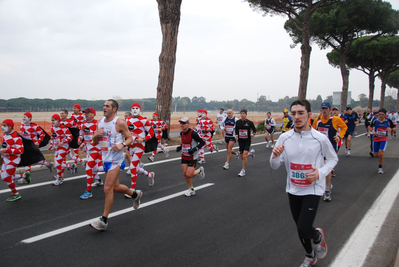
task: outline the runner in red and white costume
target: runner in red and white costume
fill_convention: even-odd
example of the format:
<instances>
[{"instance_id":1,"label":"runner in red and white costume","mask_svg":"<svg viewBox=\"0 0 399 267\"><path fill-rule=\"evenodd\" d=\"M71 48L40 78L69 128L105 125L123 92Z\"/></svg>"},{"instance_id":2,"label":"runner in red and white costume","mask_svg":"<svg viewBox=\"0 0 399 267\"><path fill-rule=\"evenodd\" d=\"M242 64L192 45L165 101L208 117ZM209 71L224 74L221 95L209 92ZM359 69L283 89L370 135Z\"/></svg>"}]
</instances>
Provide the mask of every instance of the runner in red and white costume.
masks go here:
<instances>
[{"instance_id":1,"label":"runner in red and white costume","mask_svg":"<svg viewBox=\"0 0 399 267\"><path fill-rule=\"evenodd\" d=\"M138 103L133 103L131 107L132 117L128 118L127 123L128 128L133 138L133 142L129 146L130 155L131 161L130 167L131 175L131 189L135 190L137 178L137 171L139 167L140 160L144 152L145 146L145 142L154 136L154 132L149 121L140 115L141 108ZM153 186L154 182L155 173L153 172L148 173L149 186Z\"/></svg>"},{"instance_id":2,"label":"runner in red and white costume","mask_svg":"<svg viewBox=\"0 0 399 267\"><path fill-rule=\"evenodd\" d=\"M165 155L165 157L169 157L169 153L167 149L162 145L161 140L163 132L163 131L167 129L167 125L164 121L160 120L159 121L159 117L158 113L154 112L152 116L151 125L154 131L154 135L155 135L158 141L158 143L157 147L161 149ZM148 159L152 162L154 161L157 150L156 150L154 151L153 151L151 156Z\"/></svg>"},{"instance_id":3,"label":"runner in red and white costume","mask_svg":"<svg viewBox=\"0 0 399 267\"><path fill-rule=\"evenodd\" d=\"M201 110L203 111L202 116L201 125L200 125L203 137L202 135L202 137L205 142L205 145L211 153L214 149L217 153L219 150L220 149L216 146L212 145L212 133L214 130L214 128L213 121L207 117L208 112L206 111L208 110ZM204 155L202 155L203 157L200 163L202 164L206 162L205 161Z\"/></svg>"},{"instance_id":4,"label":"runner in red and white costume","mask_svg":"<svg viewBox=\"0 0 399 267\"><path fill-rule=\"evenodd\" d=\"M102 165L101 149L100 144L94 145L92 143L93 136L97 129L97 125L98 121L95 118L96 113L95 109L89 107L83 111L86 115L86 121L80 125L80 131L79 140L80 148L87 153L86 158L86 169L87 179L86 190L83 195L80 196L80 199L87 199L92 197L91 189L93 182L95 175L96 177L96 185L100 185L102 184L101 180L98 175L99 165Z\"/></svg>"},{"instance_id":5,"label":"runner in red and white costume","mask_svg":"<svg viewBox=\"0 0 399 267\"><path fill-rule=\"evenodd\" d=\"M24 151L22 140L17 134L14 130L14 123L11 119L7 119L2 122L2 130L3 134L2 147L0 150L1 155L3 159L3 162L1 166L1 178L7 185L12 192L12 195L5 200L8 202L12 202L21 199L21 195L20 195L15 187L14 179L16 179L15 175L16 169L21 160L21 155ZM28 178L30 183L30 175Z\"/></svg>"},{"instance_id":6,"label":"runner in red and white costume","mask_svg":"<svg viewBox=\"0 0 399 267\"><path fill-rule=\"evenodd\" d=\"M55 151L54 158L55 162L55 166L57 170L57 175L53 177L57 180L52 184L56 186L63 184L63 179L62 179L64 171L66 167L66 158L69 148L68 143L72 140L72 136L68 128L61 123L61 119L58 114L54 114L51 118L53 125L51 129L51 138L50 143L49 150L54 149Z\"/></svg>"},{"instance_id":7,"label":"runner in red and white costume","mask_svg":"<svg viewBox=\"0 0 399 267\"><path fill-rule=\"evenodd\" d=\"M203 110L200 109L197 111L198 115L196 119L196 126L194 127L194 131L196 131L200 138L204 140L201 127L203 118L202 117ZM202 164L205 163L204 152L204 147L201 147L198 152L198 164Z\"/></svg>"},{"instance_id":8,"label":"runner in red and white costume","mask_svg":"<svg viewBox=\"0 0 399 267\"><path fill-rule=\"evenodd\" d=\"M71 119L75 122L74 126L71 127L80 129L82 124L86 121L85 115L82 111L81 113L81 107L79 104L75 104L73 107L73 112L70 119ZM83 163L82 159L79 158L79 148L75 148L77 149L73 149L74 155L74 164L78 165L77 164L78 162L82 164Z\"/></svg>"},{"instance_id":9,"label":"runner in red and white costume","mask_svg":"<svg viewBox=\"0 0 399 267\"><path fill-rule=\"evenodd\" d=\"M75 121L72 119L68 119L68 110L61 110L60 113L60 119L61 117L60 124L61 124L68 128L77 128L76 125ZM73 163L74 164L66 164L66 166L70 171L71 174L75 173L77 170L77 164ZM68 144L68 146L67 155L70 160L73 159L74 161L76 160L72 153L71 149Z\"/></svg>"},{"instance_id":10,"label":"runner in red and white costume","mask_svg":"<svg viewBox=\"0 0 399 267\"><path fill-rule=\"evenodd\" d=\"M23 116L23 121L20 127L20 135L25 139L32 140L38 148L40 144L43 140L45 136L45 134L43 130L36 124L31 122L32 118L32 114L29 112L25 112ZM27 182L27 179L23 178L30 174L31 176L30 170L31 172L31 165L25 167L25 172L18 181L18 183L22 184ZM53 166L53 162L49 163L43 160L43 161L38 162L37 164L42 165L44 165L49 168L51 173Z\"/></svg>"}]
</instances>

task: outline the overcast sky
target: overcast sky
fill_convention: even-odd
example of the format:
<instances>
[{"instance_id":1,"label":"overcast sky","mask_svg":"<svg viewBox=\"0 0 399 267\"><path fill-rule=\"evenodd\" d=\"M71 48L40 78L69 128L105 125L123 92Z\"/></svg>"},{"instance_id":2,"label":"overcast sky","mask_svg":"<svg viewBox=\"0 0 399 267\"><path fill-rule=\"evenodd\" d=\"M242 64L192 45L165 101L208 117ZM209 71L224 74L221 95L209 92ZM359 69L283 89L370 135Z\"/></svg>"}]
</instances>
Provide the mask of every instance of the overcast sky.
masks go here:
<instances>
[{"instance_id":1,"label":"overcast sky","mask_svg":"<svg viewBox=\"0 0 399 267\"><path fill-rule=\"evenodd\" d=\"M105 99L114 97L127 98L155 98L159 68L158 58L161 50L162 37L156 0L0 0L0 99L20 97L34 98ZM291 49L292 40L283 28L286 17L264 17L250 8L247 2L240 0L183 0L178 39L177 58L173 96L203 96L208 100L229 100L246 98L255 102L258 96L264 95L274 101L284 97L297 95L299 81L300 47ZM339 69L330 66L326 58L327 50L320 50L314 43L312 55L307 97L314 100L319 94L324 98L341 89L342 83ZM350 77L349 88L355 100L362 93L368 94L368 77L363 73L352 69ZM380 84L379 79L376 83L375 99L380 97ZM399 0L391 0L394 9L399 9Z\"/></svg>"}]
</instances>

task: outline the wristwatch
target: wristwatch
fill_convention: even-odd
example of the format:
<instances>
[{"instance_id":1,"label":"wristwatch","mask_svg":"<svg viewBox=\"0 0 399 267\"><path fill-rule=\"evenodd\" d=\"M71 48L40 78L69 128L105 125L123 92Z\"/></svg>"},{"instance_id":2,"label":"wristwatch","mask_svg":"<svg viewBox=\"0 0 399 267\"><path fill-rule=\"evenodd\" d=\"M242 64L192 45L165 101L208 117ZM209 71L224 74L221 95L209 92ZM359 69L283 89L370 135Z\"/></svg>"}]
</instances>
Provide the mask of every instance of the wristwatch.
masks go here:
<instances>
[{"instance_id":1,"label":"wristwatch","mask_svg":"<svg viewBox=\"0 0 399 267\"><path fill-rule=\"evenodd\" d=\"M124 148L127 146L124 142L122 144Z\"/></svg>"}]
</instances>

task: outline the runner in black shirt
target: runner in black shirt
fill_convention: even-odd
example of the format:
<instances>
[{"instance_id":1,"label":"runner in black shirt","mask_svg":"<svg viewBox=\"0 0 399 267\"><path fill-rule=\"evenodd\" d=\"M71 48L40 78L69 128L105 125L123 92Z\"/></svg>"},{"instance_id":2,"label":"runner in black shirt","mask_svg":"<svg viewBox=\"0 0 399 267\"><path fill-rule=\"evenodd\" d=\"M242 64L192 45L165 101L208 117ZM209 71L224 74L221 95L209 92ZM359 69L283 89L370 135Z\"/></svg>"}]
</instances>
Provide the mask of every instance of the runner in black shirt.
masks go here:
<instances>
[{"instance_id":1,"label":"runner in black shirt","mask_svg":"<svg viewBox=\"0 0 399 267\"><path fill-rule=\"evenodd\" d=\"M247 117L247 109L243 109L240 111L241 119L236 122L235 134L239 144L239 150L241 157L243 161L243 165L242 169L238 175L238 176L242 177L245 176L245 169L247 165L247 161L248 153L252 158L255 157L255 150L253 149L250 150L251 140L255 135L256 133L256 129L252 121L248 120ZM251 128L252 130L252 135L251 132Z\"/></svg>"}]
</instances>

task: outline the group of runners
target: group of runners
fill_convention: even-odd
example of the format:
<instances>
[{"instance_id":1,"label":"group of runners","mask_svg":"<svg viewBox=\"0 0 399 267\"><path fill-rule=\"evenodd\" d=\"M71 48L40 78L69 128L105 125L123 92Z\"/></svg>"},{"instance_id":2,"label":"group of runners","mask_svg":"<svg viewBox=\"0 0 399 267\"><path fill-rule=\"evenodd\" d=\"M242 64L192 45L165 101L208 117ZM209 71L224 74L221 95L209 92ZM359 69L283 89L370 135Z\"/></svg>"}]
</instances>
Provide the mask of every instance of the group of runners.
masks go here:
<instances>
[{"instance_id":1,"label":"group of runners","mask_svg":"<svg viewBox=\"0 0 399 267\"><path fill-rule=\"evenodd\" d=\"M86 190L79 198L84 199L92 198L91 187L104 184L105 202L102 216L90 224L96 230L105 231L108 226L108 217L113 204L114 192L123 194L133 200L133 208L138 209L144 192L136 189L137 174L147 175L150 187L155 183L155 173L145 171L141 162L142 155L147 152L146 145L155 140L149 160L154 161L157 147L168 156L169 152L161 143L162 134L166 129L166 124L159 120L158 114L154 113L151 121L141 116L141 106L137 103L132 104L130 113L125 114L125 118L117 118L118 104L115 100L109 99L104 104L103 109L104 117L99 121L95 120L96 111L92 108L81 110L79 105L74 106L74 115L68 120L66 109L51 117L52 125L49 149L54 149L54 164L41 160L36 163L47 166L52 172L53 166L57 169L54 185L61 185L63 181L63 173L67 167L74 173L78 163L84 163L87 176ZM345 139L346 155L351 155L351 140L358 118L349 107L342 115L326 101L322 103L319 116L312 120L311 106L307 100L297 100L291 104L290 111L284 110L282 134L274 144L274 132L277 124L268 111L265 121L265 131L266 146L273 149L270 158L270 166L275 170L284 163L287 173L287 182L286 189L293 218L296 224L301 242L306 252L306 256L302 266L310 266L315 264L317 260L325 257L327 253L324 230L313 226L320 198L326 201L331 201L331 178L338 160L337 152ZM188 197L195 195L192 178L198 175L201 179L205 177L205 170L203 166L197 168L197 164L205 164L204 147L211 152L220 150L212 143L212 135L215 130L206 110L198 110L198 116L192 129L188 116L179 119L181 143L175 151L181 152L181 163L182 171L188 190L184 195ZM30 165L23 174L14 174L24 152L23 139L29 140L38 148L45 139L45 132L32 121L32 115L28 111L24 115L20 135L14 129L14 122L9 119L3 121L2 130L4 134L1 152L3 160L1 176L12 192L12 196L6 199L11 202L22 198L15 187L13 180L17 178L19 183L31 183ZM242 158L242 168L238 176L242 177L246 175L248 157L255 157L255 150L251 149L251 140L256 134L255 124L247 118L247 110L241 109L239 118L235 118L233 110L229 109L225 114L222 108L216 118L226 146L227 156L223 169L229 171L232 154L237 159ZM378 173L383 173L382 166L389 133L396 137L397 116L395 122L388 118L385 108L370 114L367 128L372 136L373 144L373 156L379 158ZM131 187L119 183L119 172L124 169L126 156L130 165ZM70 144L74 138L72 132L78 132L77 147L72 155ZM84 161L79 158L79 149L87 153ZM99 170L105 172L105 183L98 176ZM237 152L232 148L237 141L239 148ZM66 158L68 154L73 163L67 164Z\"/></svg>"}]
</instances>

